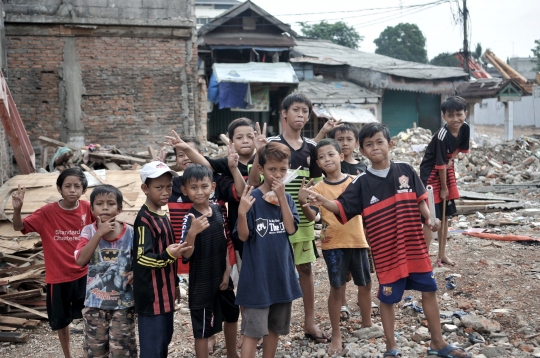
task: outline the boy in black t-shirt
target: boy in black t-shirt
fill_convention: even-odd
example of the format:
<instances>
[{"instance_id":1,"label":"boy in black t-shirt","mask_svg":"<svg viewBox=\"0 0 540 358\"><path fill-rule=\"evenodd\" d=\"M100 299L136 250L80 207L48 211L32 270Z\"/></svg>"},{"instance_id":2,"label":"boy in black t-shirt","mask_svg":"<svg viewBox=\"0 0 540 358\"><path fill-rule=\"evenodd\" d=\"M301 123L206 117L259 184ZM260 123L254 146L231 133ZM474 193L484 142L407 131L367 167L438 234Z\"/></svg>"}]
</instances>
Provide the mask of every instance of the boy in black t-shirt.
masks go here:
<instances>
[{"instance_id":1,"label":"boy in black t-shirt","mask_svg":"<svg viewBox=\"0 0 540 358\"><path fill-rule=\"evenodd\" d=\"M212 171L207 167L197 164L192 164L185 171L183 176L184 180L182 190L190 199L194 203L185 218L182 233L182 241L192 248L183 252L184 261L189 261L190 265L189 274L189 305L195 342L195 349L197 357L208 357L208 338L222 330L222 321L225 321L224 332L228 358L237 358L236 345L237 322L239 315L239 307L234 304L235 300L234 290L230 276L231 267L228 252L228 242L224 227L225 221L218 204L210 204L209 200L211 193L216 189Z\"/></svg>"},{"instance_id":2,"label":"boy in black t-shirt","mask_svg":"<svg viewBox=\"0 0 540 358\"><path fill-rule=\"evenodd\" d=\"M420 177L426 188L429 184L433 189L436 217L441 220L446 220L452 217L457 211L454 200L459 198L459 194L456 181L453 158L459 153L469 153L470 128L465 121L467 114L467 101L460 96L451 96L441 104L442 117L445 122L444 126L434 134L427 148L420 167ZM438 261L440 266L444 263L451 265L456 265L446 254L445 250L447 241L449 220L445 226L437 231L440 245ZM432 235L425 224L424 229L428 251ZM445 218L442 218L443 204L446 200Z\"/></svg>"}]
</instances>

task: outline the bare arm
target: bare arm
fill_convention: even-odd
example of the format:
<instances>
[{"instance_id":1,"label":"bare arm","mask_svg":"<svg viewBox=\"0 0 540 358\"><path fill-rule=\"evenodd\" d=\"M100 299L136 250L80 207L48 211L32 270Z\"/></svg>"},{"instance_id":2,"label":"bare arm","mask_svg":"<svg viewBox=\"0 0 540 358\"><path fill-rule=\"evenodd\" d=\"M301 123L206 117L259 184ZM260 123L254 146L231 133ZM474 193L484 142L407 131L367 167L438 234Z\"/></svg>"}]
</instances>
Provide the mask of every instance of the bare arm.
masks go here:
<instances>
[{"instance_id":1,"label":"bare arm","mask_svg":"<svg viewBox=\"0 0 540 358\"><path fill-rule=\"evenodd\" d=\"M202 155L189 145L183 141L177 133L172 129L172 136L168 136L164 137L168 140L165 144L173 147L178 151L184 152L187 157L194 163L203 165L213 170L212 166L210 164L203 155Z\"/></svg>"},{"instance_id":2,"label":"bare arm","mask_svg":"<svg viewBox=\"0 0 540 358\"><path fill-rule=\"evenodd\" d=\"M255 147L257 152L268 143L266 136L266 123L263 124L263 130L261 131L259 123L256 123L256 129L254 141ZM258 154L256 152L252 168L248 176L248 183L254 187L258 187L261 183L259 171L257 170L259 162Z\"/></svg>"},{"instance_id":3,"label":"bare arm","mask_svg":"<svg viewBox=\"0 0 540 358\"><path fill-rule=\"evenodd\" d=\"M313 140L317 143L321 140L325 138L327 134L331 132L333 129L342 125L341 120L342 119L336 120L332 118L325 123L317 135Z\"/></svg>"},{"instance_id":4,"label":"bare arm","mask_svg":"<svg viewBox=\"0 0 540 358\"><path fill-rule=\"evenodd\" d=\"M227 249L226 256L226 268L223 275L221 284L220 285L220 290L226 290L228 287L231 270L231 267L229 257L229 253Z\"/></svg>"},{"instance_id":5,"label":"bare arm","mask_svg":"<svg viewBox=\"0 0 540 358\"><path fill-rule=\"evenodd\" d=\"M296 232L297 228L295 224L294 219L287 200L284 183L282 181L272 177L273 180L271 189L276 194L280 206L282 211L282 218L284 225L285 229L289 235L293 235Z\"/></svg>"},{"instance_id":6,"label":"bare arm","mask_svg":"<svg viewBox=\"0 0 540 358\"><path fill-rule=\"evenodd\" d=\"M308 198L310 202L303 205L307 206L311 205L316 206L322 206L331 212L337 215L340 215L340 211L338 205L334 200L330 200L325 198L320 194L309 189L305 189L308 193Z\"/></svg>"},{"instance_id":7,"label":"bare arm","mask_svg":"<svg viewBox=\"0 0 540 358\"><path fill-rule=\"evenodd\" d=\"M440 180L441 185L440 198L444 200L445 199L448 197L447 177L447 170L446 168L444 169L439 169L438 172Z\"/></svg>"},{"instance_id":8,"label":"bare arm","mask_svg":"<svg viewBox=\"0 0 540 358\"><path fill-rule=\"evenodd\" d=\"M244 242L249 239L249 229L247 221L247 213L251 208L256 199L251 196L251 191L252 193L253 187L251 186L246 186L242 194L238 211L237 232L240 240Z\"/></svg>"},{"instance_id":9,"label":"bare arm","mask_svg":"<svg viewBox=\"0 0 540 358\"><path fill-rule=\"evenodd\" d=\"M305 182L305 178L303 178L302 182L302 186L298 194L298 200L302 208L302 210L306 218L309 222L311 222L315 220L317 213L308 205L304 205L309 203L308 202L308 198L309 192L305 190L309 188L312 181L310 181L306 186Z\"/></svg>"},{"instance_id":10,"label":"bare arm","mask_svg":"<svg viewBox=\"0 0 540 358\"><path fill-rule=\"evenodd\" d=\"M436 219L434 225L430 225L430 213L429 208L426 203L425 200L424 200L419 203L418 204L421 215L423 216L425 220L425 224L423 225L427 225L433 232L436 232L440 227L441 223L439 219Z\"/></svg>"},{"instance_id":11,"label":"bare arm","mask_svg":"<svg viewBox=\"0 0 540 358\"><path fill-rule=\"evenodd\" d=\"M257 187L261 184L260 175L258 168L259 161L258 154L259 153L256 153L254 159L251 169L248 176L248 181L249 185L256 187Z\"/></svg>"},{"instance_id":12,"label":"bare arm","mask_svg":"<svg viewBox=\"0 0 540 358\"><path fill-rule=\"evenodd\" d=\"M95 251L102 237L111 232L115 230L115 219L114 217L104 222L101 222L101 219L98 215L96 225L97 223L98 229L96 232L83 248L80 250L79 255L76 260L77 265L82 267L87 265Z\"/></svg>"},{"instance_id":13,"label":"bare arm","mask_svg":"<svg viewBox=\"0 0 540 358\"><path fill-rule=\"evenodd\" d=\"M237 196L239 198L241 197L246 185L243 177L238 168L238 164L239 158L238 154L235 150L232 144L228 146L229 155L228 156L228 165L232 175Z\"/></svg>"},{"instance_id":14,"label":"bare arm","mask_svg":"<svg viewBox=\"0 0 540 358\"><path fill-rule=\"evenodd\" d=\"M25 229L21 214L24 198L26 188L23 185L22 189L19 183L18 190L12 194L12 205L14 209L12 221L13 225L13 229L17 231L21 231Z\"/></svg>"}]
</instances>

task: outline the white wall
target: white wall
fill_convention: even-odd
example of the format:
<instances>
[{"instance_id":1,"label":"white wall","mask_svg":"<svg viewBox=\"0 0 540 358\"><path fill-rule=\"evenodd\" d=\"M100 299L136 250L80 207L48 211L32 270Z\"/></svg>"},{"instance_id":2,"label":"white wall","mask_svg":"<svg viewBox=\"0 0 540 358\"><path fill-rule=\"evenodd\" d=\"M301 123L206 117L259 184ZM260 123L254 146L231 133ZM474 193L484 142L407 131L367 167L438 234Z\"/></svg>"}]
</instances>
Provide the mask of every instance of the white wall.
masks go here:
<instances>
[{"instance_id":1,"label":"white wall","mask_svg":"<svg viewBox=\"0 0 540 358\"><path fill-rule=\"evenodd\" d=\"M534 98L531 96L522 97L520 102L514 102L514 126L535 126L540 128L540 98ZM475 114L474 123L481 125L504 125L504 105L502 102L498 102L494 97L490 99L484 99L481 104L475 104Z\"/></svg>"}]
</instances>

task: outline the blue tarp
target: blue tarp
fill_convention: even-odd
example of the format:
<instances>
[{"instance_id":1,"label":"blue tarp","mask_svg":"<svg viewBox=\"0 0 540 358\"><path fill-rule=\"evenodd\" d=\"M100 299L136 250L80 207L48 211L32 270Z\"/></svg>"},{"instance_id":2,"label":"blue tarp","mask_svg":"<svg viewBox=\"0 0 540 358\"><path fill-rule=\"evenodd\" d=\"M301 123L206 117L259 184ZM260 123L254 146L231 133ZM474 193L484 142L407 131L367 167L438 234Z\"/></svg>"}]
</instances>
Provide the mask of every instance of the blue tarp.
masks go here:
<instances>
[{"instance_id":1,"label":"blue tarp","mask_svg":"<svg viewBox=\"0 0 540 358\"><path fill-rule=\"evenodd\" d=\"M248 83L221 82L218 84L219 88L219 109L236 107L245 109L247 105L245 101L246 93L248 89Z\"/></svg>"}]
</instances>

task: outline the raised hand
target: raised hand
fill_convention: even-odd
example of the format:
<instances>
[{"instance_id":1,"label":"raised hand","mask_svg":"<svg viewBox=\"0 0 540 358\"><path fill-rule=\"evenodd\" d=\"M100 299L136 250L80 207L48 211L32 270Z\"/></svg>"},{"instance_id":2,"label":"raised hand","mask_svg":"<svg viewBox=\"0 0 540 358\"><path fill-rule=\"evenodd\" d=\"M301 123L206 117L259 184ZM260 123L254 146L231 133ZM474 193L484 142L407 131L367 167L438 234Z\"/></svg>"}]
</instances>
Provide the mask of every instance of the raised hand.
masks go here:
<instances>
[{"instance_id":1,"label":"raised hand","mask_svg":"<svg viewBox=\"0 0 540 358\"><path fill-rule=\"evenodd\" d=\"M252 196L251 195L253 188L252 186L246 185L242 194L238 210L238 213L244 215L249 211L256 199Z\"/></svg>"},{"instance_id":2,"label":"raised hand","mask_svg":"<svg viewBox=\"0 0 540 358\"><path fill-rule=\"evenodd\" d=\"M301 205L304 206L321 206L323 205L323 201L325 198L320 194L315 192L310 189L306 188L302 188L307 192L308 196L306 202L306 204Z\"/></svg>"},{"instance_id":3,"label":"raised hand","mask_svg":"<svg viewBox=\"0 0 540 358\"><path fill-rule=\"evenodd\" d=\"M312 187L313 179L311 179L306 185L305 180L305 178L303 178L302 181L302 185L299 191L298 196L298 200L300 203L302 205L306 203L309 195L309 191L306 189L310 189Z\"/></svg>"},{"instance_id":4,"label":"raised hand","mask_svg":"<svg viewBox=\"0 0 540 358\"><path fill-rule=\"evenodd\" d=\"M176 148L177 150L184 151L191 149L191 147L181 139L179 135L173 130L171 131L173 136L165 136L165 138L169 141L165 141L164 144Z\"/></svg>"},{"instance_id":5,"label":"raised hand","mask_svg":"<svg viewBox=\"0 0 540 358\"><path fill-rule=\"evenodd\" d=\"M259 123L257 121L256 126L256 128L254 142L256 149L259 150L267 144L268 144L268 141L266 137L267 124L265 122L263 125L263 130L261 131Z\"/></svg>"},{"instance_id":6,"label":"raised hand","mask_svg":"<svg viewBox=\"0 0 540 358\"><path fill-rule=\"evenodd\" d=\"M212 215L211 211L208 213L204 214L197 218L191 213L189 215L191 218L191 225L189 229L189 232L194 234L196 235L200 233L209 227L208 217Z\"/></svg>"},{"instance_id":7,"label":"raised hand","mask_svg":"<svg viewBox=\"0 0 540 358\"><path fill-rule=\"evenodd\" d=\"M24 200L25 190L26 192L26 187L19 184L18 185L18 190L13 193L12 196L12 205L15 210L18 210L22 208Z\"/></svg>"},{"instance_id":8,"label":"raised hand","mask_svg":"<svg viewBox=\"0 0 540 358\"><path fill-rule=\"evenodd\" d=\"M188 246L188 242L184 242L180 244L172 244L167 247L169 254L175 257L179 258L182 254L184 252L192 248L192 246Z\"/></svg>"},{"instance_id":9,"label":"raised hand","mask_svg":"<svg viewBox=\"0 0 540 358\"><path fill-rule=\"evenodd\" d=\"M341 122L342 122L342 118L337 120L333 118L331 118L324 124L321 130L322 131L325 133L329 133L334 129L343 125Z\"/></svg>"},{"instance_id":10,"label":"raised hand","mask_svg":"<svg viewBox=\"0 0 540 358\"><path fill-rule=\"evenodd\" d=\"M239 155L235 149L233 144L232 143L227 146L228 150L228 165L231 170L232 170L238 167Z\"/></svg>"},{"instance_id":11,"label":"raised hand","mask_svg":"<svg viewBox=\"0 0 540 358\"><path fill-rule=\"evenodd\" d=\"M115 218L117 217L113 217L105 221L101 221L101 217L98 216L96 221L96 225L98 228L97 232L99 235L101 237L115 230Z\"/></svg>"}]
</instances>

